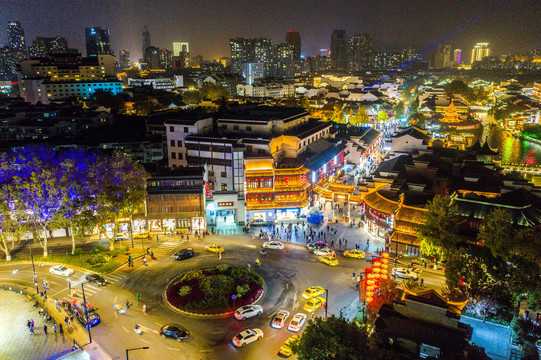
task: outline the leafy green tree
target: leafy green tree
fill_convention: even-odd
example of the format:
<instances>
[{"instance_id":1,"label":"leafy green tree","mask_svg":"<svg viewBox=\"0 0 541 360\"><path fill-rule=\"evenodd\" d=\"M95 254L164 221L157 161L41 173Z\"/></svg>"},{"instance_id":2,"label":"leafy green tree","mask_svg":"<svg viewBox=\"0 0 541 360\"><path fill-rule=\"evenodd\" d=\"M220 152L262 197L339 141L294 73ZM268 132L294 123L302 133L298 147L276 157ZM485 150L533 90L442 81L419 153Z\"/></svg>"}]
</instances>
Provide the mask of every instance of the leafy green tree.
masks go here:
<instances>
[{"instance_id":1,"label":"leafy green tree","mask_svg":"<svg viewBox=\"0 0 541 360\"><path fill-rule=\"evenodd\" d=\"M389 118L388 114L384 111L379 111L378 114L378 121L383 122L387 121Z\"/></svg>"},{"instance_id":2,"label":"leafy green tree","mask_svg":"<svg viewBox=\"0 0 541 360\"><path fill-rule=\"evenodd\" d=\"M369 335L367 329L345 319L332 316L324 319L318 317L309 320L301 337L298 341L292 343L291 347L294 354L296 354L299 360L326 360L330 359L351 360L359 360L370 359Z\"/></svg>"},{"instance_id":3,"label":"leafy green tree","mask_svg":"<svg viewBox=\"0 0 541 360\"><path fill-rule=\"evenodd\" d=\"M508 211L502 208L497 208L491 212L486 216L478 234L477 238L482 244L490 249L493 256L497 257L500 256L506 259L516 252L517 247L520 246L522 238L522 233L520 230L513 228L512 219Z\"/></svg>"},{"instance_id":4,"label":"leafy green tree","mask_svg":"<svg viewBox=\"0 0 541 360\"><path fill-rule=\"evenodd\" d=\"M201 102L202 100L202 95L200 91L198 90L191 90L183 93L183 102L187 104L197 104Z\"/></svg>"},{"instance_id":5,"label":"leafy green tree","mask_svg":"<svg viewBox=\"0 0 541 360\"><path fill-rule=\"evenodd\" d=\"M436 195L433 200L427 204L427 210L424 224L417 229L418 236L421 240L421 252L428 256L436 256L442 259L448 258L450 254L456 251L458 240L459 220L457 215L457 209L456 205L451 205L451 200L449 196Z\"/></svg>"},{"instance_id":6,"label":"leafy green tree","mask_svg":"<svg viewBox=\"0 0 541 360\"><path fill-rule=\"evenodd\" d=\"M452 97L456 94L462 95L466 101L471 102L475 100L475 95L473 89L468 86L467 84L460 80L454 80L444 86L445 93L448 97Z\"/></svg>"},{"instance_id":7,"label":"leafy green tree","mask_svg":"<svg viewBox=\"0 0 541 360\"><path fill-rule=\"evenodd\" d=\"M414 100L413 100L408 108L408 110L410 117L411 117L418 113L419 108L420 104L420 101L418 96L416 96Z\"/></svg>"},{"instance_id":8,"label":"leafy green tree","mask_svg":"<svg viewBox=\"0 0 541 360\"><path fill-rule=\"evenodd\" d=\"M124 218L129 218L130 224L130 229L133 229L133 216L142 211L147 192L146 191L146 181L149 175L140 164L134 162L125 155L116 152L111 158L103 158L99 168L101 178L100 182L101 190L97 197L98 220L100 224L114 223L114 227L113 236L110 240L110 250L114 250L114 242L117 238L119 226L119 219Z\"/></svg>"},{"instance_id":9,"label":"leafy green tree","mask_svg":"<svg viewBox=\"0 0 541 360\"><path fill-rule=\"evenodd\" d=\"M404 116L405 111L404 104L402 101L400 101L395 105L394 110L395 116L396 118L400 118Z\"/></svg>"},{"instance_id":10,"label":"leafy green tree","mask_svg":"<svg viewBox=\"0 0 541 360\"><path fill-rule=\"evenodd\" d=\"M343 123L344 117L343 109L341 104L335 104L333 108L333 112L331 116L331 121L333 121L337 123Z\"/></svg>"},{"instance_id":11,"label":"leafy green tree","mask_svg":"<svg viewBox=\"0 0 541 360\"><path fill-rule=\"evenodd\" d=\"M416 113L410 118L409 122L410 124L415 125L422 128L426 128L426 118L424 114L420 113Z\"/></svg>"},{"instance_id":12,"label":"leafy green tree","mask_svg":"<svg viewBox=\"0 0 541 360\"><path fill-rule=\"evenodd\" d=\"M215 83L209 82L204 82L200 90L203 99L209 99L212 101L218 100L224 98L229 98L229 96L228 92L223 86L214 84Z\"/></svg>"},{"instance_id":13,"label":"leafy green tree","mask_svg":"<svg viewBox=\"0 0 541 360\"><path fill-rule=\"evenodd\" d=\"M94 92L90 98L90 102L97 106L102 106L108 108L110 108L113 112L117 112L124 109L125 103L121 95L113 95L112 92L99 89Z\"/></svg>"},{"instance_id":14,"label":"leafy green tree","mask_svg":"<svg viewBox=\"0 0 541 360\"><path fill-rule=\"evenodd\" d=\"M15 244L21 240L21 238L28 230L26 219L27 216L25 211L19 207L20 204L11 200L7 187L0 187L0 248L5 254L7 262L11 260L11 252L14 248Z\"/></svg>"}]
</instances>

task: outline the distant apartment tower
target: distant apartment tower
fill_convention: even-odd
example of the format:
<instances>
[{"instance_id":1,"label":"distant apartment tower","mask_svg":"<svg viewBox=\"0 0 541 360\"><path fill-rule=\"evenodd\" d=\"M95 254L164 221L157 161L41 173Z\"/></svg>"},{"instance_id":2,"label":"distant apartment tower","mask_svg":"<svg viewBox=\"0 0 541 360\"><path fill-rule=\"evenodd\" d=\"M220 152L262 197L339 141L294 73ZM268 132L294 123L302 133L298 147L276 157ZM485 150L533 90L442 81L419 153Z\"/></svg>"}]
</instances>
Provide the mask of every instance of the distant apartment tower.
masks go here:
<instances>
[{"instance_id":1,"label":"distant apartment tower","mask_svg":"<svg viewBox=\"0 0 541 360\"><path fill-rule=\"evenodd\" d=\"M336 71L342 72L347 70L348 62L347 56L348 54L348 48L347 35L345 30L333 30L331 37L331 47L330 51L331 63L331 70Z\"/></svg>"},{"instance_id":2,"label":"distant apartment tower","mask_svg":"<svg viewBox=\"0 0 541 360\"><path fill-rule=\"evenodd\" d=\"M432 56L431 63L431 68L448 68L451 64L451 45L445 44L439 44L436 49Z\"/></svg>"},{"instance_id":3,"label":"distant apartment tower","mask_svg":"<svg viewBox=\"0 0 541 360\"><path fill-rule=\"evenodd\" d=\"M151 46L151 40L149 31L146 25L142 34L142 53L144 58L145 51L147 48Z\"/></svg>"},{"instance_id":4,"label":"distant apartment tower","mask_svg":"<svg viewBox=\"0 0 541 360\"><path fill-rule=\"evenodd\" d=\"M477 43L472 50L472 54L471 63L472 64L476 61L480 61L485 57L489 56L489 52L488 43Z\"/></svg>"},{"instance_id":5,"label":"distant apartment tower","mask_svg":"<svg viewBox=\"0 0 541 360\"><path fill-rule=\"evenodd\" d=\"M461 49L455 49L453 53L453 59L455 64L459 64L461 63L462 51Z\"/></svg>"},{"instance_id":6,"label":"distant apartment tower","mask_svg":"<svg viewBox=\"0 0 541 360\"><path fill-rule=\"evenodd\" d=\"M368 70L371 66L371 62L374 50L374 41L368 33L357 33L348 38L348 68L350 72L358 72Z\"/></svg>"},{"instance_id":7,"label":"distant apartment tower","mask_svg":"<svg viewBox=\"0 0 541 360\"><path fill-rule=\"evenodd\" d=\"M286 35L286 37L285 42L290 45L293 46L294 52L293 50L294 58L295 60L299 60L301 56L301 36L299 32L300 31L289 31Z\"/></svg>"},{"instance_id":8,"label":"distant apartment tower","mask_svg":"<svg viewBox=\"0 0 541 360\"><path fill-rule=\"evenodd\" d=\"M264 70L265 68L263 63L244 63L243 76L247 85L251 85L255 82L254 81L259 79L264 78Z\"/></svg>"},{"instance_id":9,"label":"distant apartment tower","mask_svg":"<svg viewBox=\"0 0 541 360\"><path fill-rule=\"evenodd\" d=\"M85 29L86 47L87 52L87 56L95 56L101 54L112 54L111 50L109 29L103 29L99 27L91 27Z\"/></svg>"},{"instance_id":10,"label":"distant apartment tower","mask_svg":"<svg viewBox=\"0 0 541 360\"><path fill-rule=\"evenodd\" d=\"M173 42L173 61L175 62L179 62L179 60L182 64L182 68L186 68L190 67L190 60L189 43L187 42ZM177 59L180 58L182 59Z\"/></svg>"},{"instance_id":11,"label":"distant apartment tower","mask_svg":"<svg viewBox=\"0 0 541 360\"><path fill-rule=\"evenodd\" d=\"M160 48L155 46L150 46L145 49L144 56L144 61L146 64L147 68L152 69L160 69L161 59L161 55Z\"/></svg>"},{"instance_id":12,"label":"distant apartment tower","mask_svg":"<svg viewBox=\"0 0 541 360\"><path fill-rule=\"evenodd\" d=\"M130 53L128 50L124 49L119 52L119 64L120 68L129 68L131 65L130 57Z\"/></svg>"},{"instance_id":13,"label":"distant apartment tower","mask_svg":"<svg viewBox=\"0 0 541 360\"><path fill-rule=\"evenodd\" d=\"M192 58L191 65L194 67L199 67L203 63L203 59L202 55L197 55Z\"/></svg>"},{"instance_id":14,"label":"distant apartment tower","mask_svg":"<svg viewBox=\"0 0 541 360\"><path fill-rule=\"evenodd\" d=\"M272 58L272 44L270 39L264 38L255 38L251 39L241 38L230 39L231 65L233 70L238 73L242 73L243 67L243 63L250 63L259 62L263 63L267 66Z\"/></svg>"},{"instance_id":15,"label":"distant apartment tower","mask_svg":"<svg viewBox=\"0 0 541 360\"><path fill-rule=\"evenodd\" d=\"M17 64L21 61L27 57L27 53L25 37L24 30L21 25L19 21L9 21L7 27L7 53L5 59L5 71L8 75L9 78L14 78L17 73Z\"/></svg>"},{"instance_id":16,"label":"distant apartment tower","mask_svg":"<svg viewBox=\"0 0 541 360\"><path fill-rule=\"evenodd\" d=\"M37 37L32 43L32 45L29 50L31 57L46 57L50 54L60 54L68 52L68 44L66 39L62 37L58 36L56 37Z\"/></svg>"}]
</instances>

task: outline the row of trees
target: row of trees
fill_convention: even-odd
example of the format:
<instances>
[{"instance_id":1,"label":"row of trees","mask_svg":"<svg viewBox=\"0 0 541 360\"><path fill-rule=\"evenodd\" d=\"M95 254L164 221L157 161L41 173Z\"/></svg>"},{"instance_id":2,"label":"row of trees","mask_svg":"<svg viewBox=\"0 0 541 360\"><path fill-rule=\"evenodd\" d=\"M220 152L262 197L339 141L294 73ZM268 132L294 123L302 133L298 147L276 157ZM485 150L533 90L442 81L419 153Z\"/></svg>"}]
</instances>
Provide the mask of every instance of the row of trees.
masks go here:
<instances>
[{"instance_id":1,"label":"row of trees","mask_svg":"<svg viewBox=\"0 0 541 360\"><path fill-rule=\"evenodd\" d=\"M16 149L2 155L0 166L0 249L5 252L7 261L11 259L10 253L16 243L29 234L43 246L44 256L48 255L47 247L50 235L55 229L69 228L72 236L72 251L75 251L75 238L88 232L100 224L114 223L113 240L117 235L119 218L131 218L142 208L146 195L146 181L148 175L141 165L133 162L125 155L117 153L112 156L106 156L93 152L77 149L58 151L46 146L38 146ZM115 242L110 241L112 250Z\"/></svg>"},{"instance_id":2,"label":"row of trees","mask_svg":"<svg viewBox=\"0 0 541 360\"><path fill-rule=\"evenodd\" d=\"M427 206L427 212L424 225L419 227L418 234L421 241L421 252L427 256L439 258L446 261L445 271L448 294L451 298L470 298L484 308L486 316L495 315L499 312L512 317L512 310L517 301L527 300L529 308L541 310L541 273L538 262L541 257L541 237L536 233L528 230L516 228L508 211L502 208L498 208L487 214L477 236L477 244L463 242L459 235L461 222L456 206L452 204L450 198L445 196L436 196Z\"/></svg>"}]
</instances>

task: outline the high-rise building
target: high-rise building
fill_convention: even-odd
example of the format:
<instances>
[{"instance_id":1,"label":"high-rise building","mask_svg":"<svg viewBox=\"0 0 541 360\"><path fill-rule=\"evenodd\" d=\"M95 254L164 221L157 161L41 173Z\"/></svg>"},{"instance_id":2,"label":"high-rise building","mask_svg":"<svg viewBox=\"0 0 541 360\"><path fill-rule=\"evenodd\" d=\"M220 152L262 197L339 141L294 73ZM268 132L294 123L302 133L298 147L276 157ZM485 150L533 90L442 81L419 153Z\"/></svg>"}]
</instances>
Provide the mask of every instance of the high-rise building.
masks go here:
<instances>
[{"instance_id":1,"label":"high-rise building","mask_svg":"<svg viewBox=\"0 0 541 360\"><path fill-rule=\"evenodd\" d=\"M171 51L167 49L160 49L160 69L164 69L169 70L172 68L172 63L173 55Z\"/></svg>"},{"instance_id":2,"label":"high-rise building","mask_svg":"<svg viewBox=\"0 0 541 360\"><path fill-rule=\"evenodd\" d=\"M244 63L244 69L242 74L245 79L246 84L248 85L252 85L256 79L257 80L263 78L265 73L265 68L263 63Z\"/></svg>"},{"instance_id":3,"label":"high-rise building","mask_svg":"<svg viewBox=\"0 0 541 360\"><path fill-rule=\"evenodd\" d=\"M480 61L485 57L489 56L489 52L488 43L477 43L474 47L472 51L472 53L471 64L472 64L476 61Z\"/></svg>"},{"instance_id":4,"label":"high-rise building","mask_svg":"<svg viewBox=\"0 0 541 360\"><path fill-rule=\"evenodd\" d=\"M187 68L190 67L190 60L189 43L187 42L173 42L173 57L177 57L184 58L181 60L177 59L176 62L182 62L183 66L183 68Z\"/></svg>"},{"instance_id":5,"label":"high-rise building","mask_svg":"<svg viewBox=\"0 0 541 360\"><path fill-rule=\"evenodd\" d=\"M9 80L10 78L10 70L8 65L9 63L9 48L6 44L6 46L0 46L0 81L5 80Z\"/></svg>"},{"instance_id":6,"label":"high-rise building","mask_svg":"<svg viewBox=\"0 0 541 360\"><path fill-rule=\"evenodd\" d=\"M148 29L146 25L142 34L142 50L143 58L145 53L146 48L150 47L151 46L151 42L149 30Z\"/></svg>"},{"instance_id":7,"label":"high-rise building","mask_svg":"<svg viewBox=\"0 0 541 360\"><path fill-rule=\"evenodd\" d=\"M251 39L239 38L230 39L231 60L231 65L233 70L238 73L242 73L243 69L243 63L250 63L259 62L263 63L267 66L270 62L272 58L272 44L270 39L264 38L255 38Z\"/></svg>"},{"instance_id":8,"label":"high-rise building","mask_svg":"<svg viewBox=\"0 0 541 360\"><path fill-rule=\"evenodd\" d=\"M368 70L372 66L371 61L374 49L374 41L368 33L357 33L348 38L348 68L350 72L357 72L364 71Z\"/></svg>"},{"instance_id":9,"label":"high-rise building","mask_svg":"<svg viewBox=\"0 0 541 360\"><path fill-rule=\"evenodd\" d=\"M431 68L448 68L451 64L451 45L445 44L439 44L434 52L430 61Z\"/></svg>"},{"instance_id":10,"label":"high-rise building","mask_svg":"<svg viewBox=\"0 0 541 360\"><path fill-rule=\"evenodd\" d=\"M345 30L333 30L331 37L331 50L330 48L331 66L332 70L342 72L347 70L348 62L347 56L348 54L348 48L347 35Z\"/></svg>"},{"instance_id":11,"label":"high-rise building","mask_svg":"<svg viewBox=\"0 0 541 360\"><path fill-rule=\"evenodd\" d=\"M119 64L120 68L129 68L131 65L130 57L130 53L128 50L124 49L119 52Z\"/></svg>"},{"instance_id":12,"label":"high-rise building","mask_svg":"<svg viewBox=\"0 0 541 360\"><path fill-rule=\"evenodd\" d=\"M56 37L37 37L32 43L32 45L29 50L31 57L46 57L50 54L60 54L68 52L68 44L66 39L62 37L58 36Z\"/></svg>"},{"instance_id":13,"label":"high-rise building","mask_svg":"<svg viewBox=\"0 0 541 360\"><path fill-rule=\"evenodd\" d=\"M198 55L193 57L191 63L193 67L199 67L203 63L203 59L202 55Z\"/></svg>"},{"instance_id":14,"label":"high-rise building","mask_svg":"<svg viewBox=\"0 0 541 360\"><path fill-rule=\"evenodd\" d=\"M86 44L87 56L95 56L99 54L112 54L111 48L110 39L109 29L103 29L99 27L91 27L85 29Z\"/></svg>"},{"instance_id":15,"label":"high-rise building","mask_svg":"<svg viewBox=\"0 0 541 360\"><path fill-rule=\"evenodd\" d=\"M294 58L295 60L299 60L301 56L301 36L299 32L300 31L289 31L286 35L286 37L285 42L290 45L293 46L294 52Z\"/></svg>"},{"instance_id":16,"label":"high-rise building","mask_svg":"<svg viewBox=\"0 0 541 360\"><path fill-rule=\"evenodd\" d=\"M24 30L21 25L19 21L9 21L7 27L7 43L8 53L6 59L6 68L5 72L7 73L9 78L13 78L16 76L17 68L17 64L21 61L27 57L27 51Z\"/></svg>"},{"instance_id":17,"label":"high-rise building","mask_svg":"<svg viewBox=\"0 0 541 360\"><path fill-rule=\"evenodd\" d=\"M161 59L161 55L160 48L159 48L155 46L150 46L145 49L144 57L144 61L148 69L160 69Z\"/></svg>"},{"instance_id":18,"label":"high-rise building","mask_svg":"<svg viewBox=\"0 0 541 360\"><path fill-rule=\"evenodd\" d=\"M453 61L455 64L459 64L461 63L461 59L462 53L461 49L455 49L453 53Z\"/></svg>"}]
</instances>

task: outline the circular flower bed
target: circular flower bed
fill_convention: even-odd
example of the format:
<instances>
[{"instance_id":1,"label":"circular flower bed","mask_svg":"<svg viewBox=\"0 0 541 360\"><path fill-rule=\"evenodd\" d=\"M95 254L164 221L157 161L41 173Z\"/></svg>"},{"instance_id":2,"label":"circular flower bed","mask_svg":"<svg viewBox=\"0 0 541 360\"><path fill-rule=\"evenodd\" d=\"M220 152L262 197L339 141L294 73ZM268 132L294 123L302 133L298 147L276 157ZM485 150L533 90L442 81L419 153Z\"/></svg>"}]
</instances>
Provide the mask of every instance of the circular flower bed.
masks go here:
<instances>
[{"instance_id":1,"label":"circular flower bed","mask_svg":"<svg viewBox=\"0 0 541 360\"><path fill-rule=\"evenodd\" d=\"M190 271L184 274L168 288L166 293L167 301L174 307L186 311L202 313L217 313L231 311L241 306L253 303L263 290L263 280L260 275L243 267L220 264L217 267Z\"/></svg>"}]
</instances>

